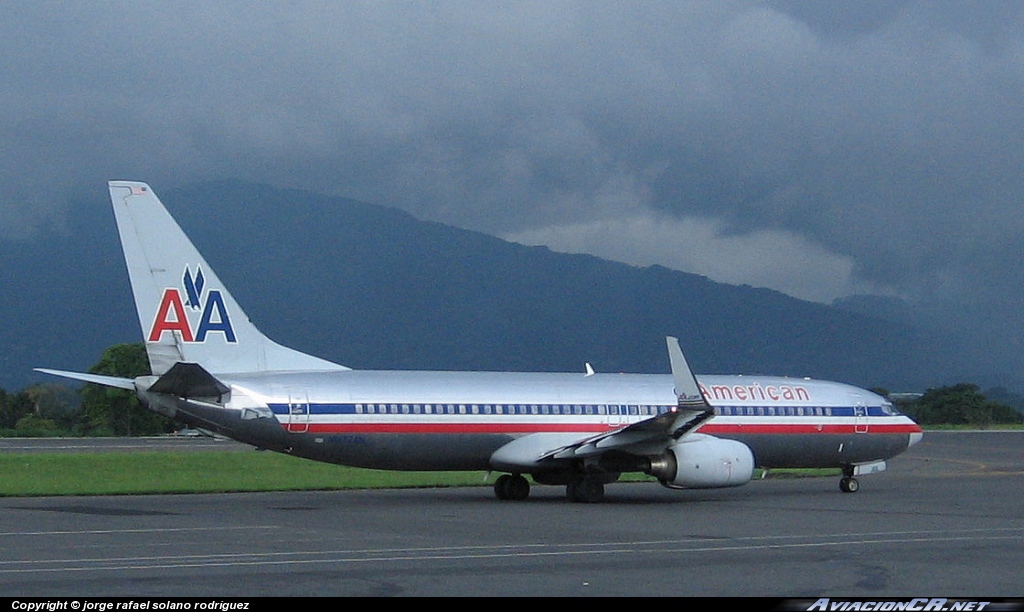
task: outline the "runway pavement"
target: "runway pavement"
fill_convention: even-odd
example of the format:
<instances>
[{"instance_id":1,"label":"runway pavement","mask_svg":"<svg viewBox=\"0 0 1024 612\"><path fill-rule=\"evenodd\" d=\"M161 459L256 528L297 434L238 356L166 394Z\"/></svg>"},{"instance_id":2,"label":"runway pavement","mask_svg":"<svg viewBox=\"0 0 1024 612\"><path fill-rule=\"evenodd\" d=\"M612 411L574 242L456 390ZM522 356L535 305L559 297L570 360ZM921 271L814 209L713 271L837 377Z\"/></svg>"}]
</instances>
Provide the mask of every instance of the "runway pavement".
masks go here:
<instances>
[{"instance_id":1,"label":"runway pavement","mask_svg":"<svg viewBox=\"0 0 1024 612\"><path fill-rule=\"evenodd\" d=\"M189 596L356 595L409 596L456 595L878 597L1024 597L1024 432L927 433L923 442L891 462L889 472L862 478L858 494L840 494L837 478L769 479L732 490L670 491L649 483L609 485L606 504L588 505L566 503L563 488L536 486L527 502L499 502L489 488L171 496L0 499L0 592L5 596Z\"/></svg>"}]
</instances>

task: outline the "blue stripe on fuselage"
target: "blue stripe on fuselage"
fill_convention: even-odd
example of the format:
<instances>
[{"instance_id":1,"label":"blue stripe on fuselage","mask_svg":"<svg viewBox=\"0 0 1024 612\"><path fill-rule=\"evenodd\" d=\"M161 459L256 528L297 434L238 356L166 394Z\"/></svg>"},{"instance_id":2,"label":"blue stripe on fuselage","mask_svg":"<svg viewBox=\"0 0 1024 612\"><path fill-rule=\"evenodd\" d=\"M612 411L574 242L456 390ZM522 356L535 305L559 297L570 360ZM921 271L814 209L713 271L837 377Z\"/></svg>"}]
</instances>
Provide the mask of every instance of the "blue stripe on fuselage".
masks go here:
<instances>
[{"instance_id":1,"label":"blue stripe on fuselage","mask_svg":"<svg viewBox=\"0 0 1024 612\"><path fill-rule=\"evenodd\" d=\"M515 404L452 404L366 403L305 403L297 402L293 404L273 403L268 405L277 416L298 413L316 415L465 415L486 416L490 415L511 416L519 415L528 416L599 416L603 415L622 416L652 416L669 411L673 406L625 404L547 404L537 405ZM713 411L720 416L773 417L787 416L806 417L844 417L865 416L874 417L899 416L895 411L883 406L832 407L798 406L716 406Z\"/></svg>"}]
</instances>

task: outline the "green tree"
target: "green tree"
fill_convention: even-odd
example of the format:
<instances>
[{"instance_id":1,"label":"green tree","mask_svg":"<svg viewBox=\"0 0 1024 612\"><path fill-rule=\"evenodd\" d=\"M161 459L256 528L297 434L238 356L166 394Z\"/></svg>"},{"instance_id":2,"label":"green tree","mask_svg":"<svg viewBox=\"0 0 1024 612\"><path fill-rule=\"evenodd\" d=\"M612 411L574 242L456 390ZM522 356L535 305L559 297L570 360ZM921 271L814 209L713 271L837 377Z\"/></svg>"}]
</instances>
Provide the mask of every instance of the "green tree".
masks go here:
<instances>
[{"instance_id":1,"label":"green tree","mask_svg":"<svg viewBox=\"0 0 1024 612\"><path fill-rule=\"evenodd\" d=\"M28 394L23 391L11 394L4 391L0 393L0 430L14 430L18 421L33 412L33 404L31 399Z\"/></svg>"},{"instance_id":2,"label":"green tree","mask_svg":"<svg viewBox=\"0 0 1024 612\"><path fill-rule=\"evenodd\" d=\"M959 424L981 426L999 423L1017 423L1024 422L1024 418L1016 409L997 402L989 401L976 385L968 383L961 383L956 385L928 390L917 402L901 407L906 413L922 424Z\"/></svg>"},{"instance_id":3,"label":"green tree","mask_svg":"<svg viewBox=\"0 0 1024 612\"><path fill-rule=\"evenodd\" d=\"M43 418L33 413L31 413L18 420L14 427L14 431L17 436L26 437L58 437L64 432L58 426L56 422L51 419Z\"/></svg>"},{"instance_id":4,"label":"green tree","mask_svg":"<svg viewBox=\"0 0 1024 612\"><path fill-rule=\"evenodd\" d=\"M133 391L89 384L82 389L82 407L85 413L91 433L98 435L114 435L123 436L150 435L172 431L174 422L144 408ZM90 369L90 373L127 378L134 378L151 373L144 346L140 343L114 345L105 350L99 362Z\"/></svg>"},{"instance_id":5,"label":"green tree","mask_svg":"<svg viewBox=\"0 0 1024 612\"><path fill-rule=\"evenodd\" d=\"M42 421L52 423L52 429L65 433L81 433L73 431L80 422L81 413L80 408L80 396L76 389L58 383L43 383L29 386L22 391L32 403L32 414Z\"/></svg>"},{"instance_id":6,"label":"green tree","mask_svg":"<svg viewBox=\"0 0 1024 612\"><path fill-rule=\"evenodd\" d=\"M985 394L988 399L1011 407L1024 414L1024 395L1013 392L1003 387L996 387L985 390Z\"/></svg>"},{"instance_id":7,"label":"green tree","mask_svg":"<svg viewBox=\"0 0 1024 612\"><path fill-rule=\"evenodd\" d=\"M31 385L15 394L10 394L0 388L0 429L5 435L26 436L51 436L81 433L81 418L78 391L62 384L52 383Z\"/></svg>"},{"instance_id":8,"label":"green tree","mask_svg":"<svg viewBox=\"0 0 1024 612\"><path fill-rule=\"evenodd\" d=\"M0 387L0 430L11 428L18 419L11 419L10 412L10 397L6 390Z\"/></svg>"}]
</instances>

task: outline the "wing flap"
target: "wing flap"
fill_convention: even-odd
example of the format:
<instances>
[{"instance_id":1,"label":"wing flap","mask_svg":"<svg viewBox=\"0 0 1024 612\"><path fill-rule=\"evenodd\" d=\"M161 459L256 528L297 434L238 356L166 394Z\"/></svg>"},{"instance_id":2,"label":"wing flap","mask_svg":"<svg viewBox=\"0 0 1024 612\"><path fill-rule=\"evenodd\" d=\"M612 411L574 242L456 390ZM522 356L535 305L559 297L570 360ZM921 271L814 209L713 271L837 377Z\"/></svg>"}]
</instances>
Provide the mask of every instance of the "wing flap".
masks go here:
<instances>
[{"instance_id":1,"label":"wing flap","mask_svg":"<svg viewBox=\"0 0 1024 612\"><path fill-rule=\"evenodd\" d=\"M548 459L560 460L593 456L613 450L636 454L648 454L652 447L659 450L693 430L713 416L711 410L675 410L637 423L571 443L559 448L552 449L540 457L541 460Z\"/></svg>"}]
</instances>

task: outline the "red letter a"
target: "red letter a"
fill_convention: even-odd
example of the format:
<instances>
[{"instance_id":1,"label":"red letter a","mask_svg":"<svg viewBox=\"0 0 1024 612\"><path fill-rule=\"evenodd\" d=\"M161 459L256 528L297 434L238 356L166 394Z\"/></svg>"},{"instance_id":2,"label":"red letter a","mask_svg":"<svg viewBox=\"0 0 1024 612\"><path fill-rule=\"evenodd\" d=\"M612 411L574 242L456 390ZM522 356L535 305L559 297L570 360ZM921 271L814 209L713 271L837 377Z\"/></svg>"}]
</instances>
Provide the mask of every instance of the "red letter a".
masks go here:
<instances>
[{"instance_id":1,"label":"red letter a","mask_svg":"<svg viewBox=\"0 0 1024 612\"><path fill-rule=\"evenodd\" d=\"M193 337L181 298L177 289L167 288L164 292L155 320L148 338L148 342L158 342L165 331L180 331L184 342L193 342ZM173 320L167 319L173 310Z\"/></svg>"}]
</instances>

